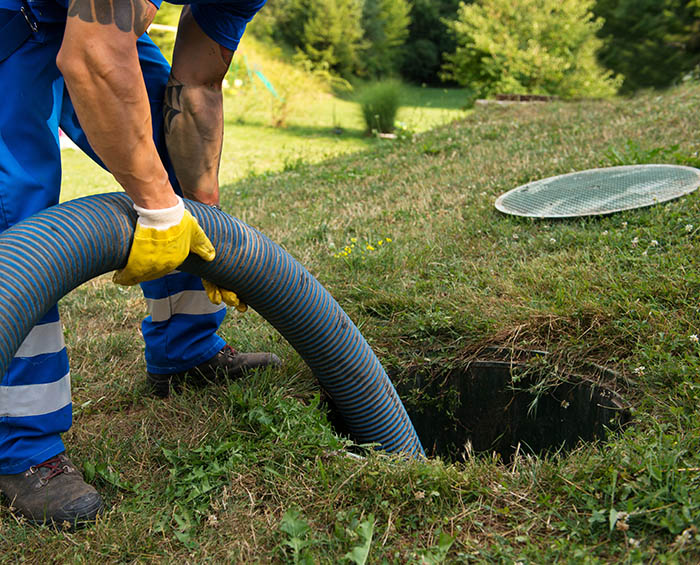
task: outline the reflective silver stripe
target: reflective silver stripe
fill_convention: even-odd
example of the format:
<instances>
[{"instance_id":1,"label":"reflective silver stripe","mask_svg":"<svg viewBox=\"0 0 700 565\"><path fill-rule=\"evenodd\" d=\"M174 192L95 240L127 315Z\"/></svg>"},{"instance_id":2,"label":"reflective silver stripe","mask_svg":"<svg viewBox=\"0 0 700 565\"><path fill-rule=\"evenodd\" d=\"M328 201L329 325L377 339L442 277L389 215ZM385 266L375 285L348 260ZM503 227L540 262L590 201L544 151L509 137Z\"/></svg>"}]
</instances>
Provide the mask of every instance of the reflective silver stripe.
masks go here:
<instances>
[{"instance_id":1,"label":"reflective silver stripe","mask_svg":"<svg viewBox=\"0 0 700 565\"><path fill-rule=\"evenodd\" d=\"M38 325L33 328L22 343L15 354L15 357L32 357L43 354L56 353L62 350L65 346L61 322L56 322Z\"/></svg>"},{"instance_id":2,"label":"reflective silver stripe","mask_svg":"<svg viewBox=\"0 0 700 565\"><path fill-rule=\"evenodd\" d=\"M71 403L70 380L70 372L54 383L14 386L0 386L0 417L17 417L38 416L56 411Z\"/></svg>"},{"instance_id":3,"label":"reflective silver stripe","mask_svg":"<svg viewBox=\"0 0 700 565\"><path fill-rule=\"evenodd\" d=\"M165 298L159 299L147 299L148 310L151 315L152 321L157 322L165 321L175 314L188 314L192 315L209 314L217 312L222 309L226 308L226 304L215 305L209 300L205 291L184 291Z\"/></svg>"}]
</instances>

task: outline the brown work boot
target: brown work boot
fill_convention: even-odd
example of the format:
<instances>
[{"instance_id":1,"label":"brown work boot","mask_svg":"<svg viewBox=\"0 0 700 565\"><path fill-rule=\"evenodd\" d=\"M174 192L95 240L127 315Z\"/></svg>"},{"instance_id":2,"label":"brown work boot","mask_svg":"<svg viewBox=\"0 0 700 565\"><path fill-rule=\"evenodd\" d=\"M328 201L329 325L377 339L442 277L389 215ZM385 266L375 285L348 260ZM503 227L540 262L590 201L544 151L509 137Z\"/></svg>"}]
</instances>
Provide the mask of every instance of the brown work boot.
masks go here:
<instances>
[{"instance_id":1,"label":"brown work boot","mask_svg":"<svg viewBox=\"0 0 700 565\"><path fill-rule=\"evenodd\" d=\"M199 387L222 380L239 378L249 370L266 367L270 365L276 367L281 365L281 361L274 353L239 353L229 345L225 345L213 358L187 371L169 374L160 374L148 373L147 378L149 384L154 395L161 397L167 397L171 390L178 393L184 385Z\"/></svg>"},{"instance_id":2,"label":"brown work boot","mask_svg":"<svg viewBox=\"0 0 700 565\"><path fill-rule=\"evenodd\" d=\"M101 497L93 487L85 483L80 472L64 453L62 453L28 469L23 473L7 475L0 475L0 489L9 502L11 510L24 517L31 523L40 524L51 524L76 528L95 521L97 516L104 509Z\"/></svg>"}]
</instances>

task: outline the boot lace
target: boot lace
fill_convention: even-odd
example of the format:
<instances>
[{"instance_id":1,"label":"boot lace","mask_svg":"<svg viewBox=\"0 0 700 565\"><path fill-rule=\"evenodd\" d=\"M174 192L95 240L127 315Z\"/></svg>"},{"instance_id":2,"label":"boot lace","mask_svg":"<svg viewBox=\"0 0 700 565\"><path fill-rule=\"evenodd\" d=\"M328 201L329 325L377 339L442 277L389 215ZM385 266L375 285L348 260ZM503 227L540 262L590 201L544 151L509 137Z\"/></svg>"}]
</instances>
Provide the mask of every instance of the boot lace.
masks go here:
<instances>
[{"instance_id":1,"label":"boot lace","mask_svg":"<svg viewBox=\"0 0 700 565\"><path fill-rule=\"evenodd\" d=\"M234 357L238 355L238 351L234 349L231 345L227 344L219 351L223 354L230 357Z\"/></svg>"},{"instance_id":2,"label":"boot lace","mask_svg":"<svg viewBox=\"0 0 700 565\"><path fill-rule=\"evenodd\" d=\"M65 464L60 455L57 455L40 464L35 465L32 469L36 472L43 468L48 469L47 473L40 477L40 482L45 485L48 481L56 476L65 472L70 468Z\"/></svg>"}]
</instances>

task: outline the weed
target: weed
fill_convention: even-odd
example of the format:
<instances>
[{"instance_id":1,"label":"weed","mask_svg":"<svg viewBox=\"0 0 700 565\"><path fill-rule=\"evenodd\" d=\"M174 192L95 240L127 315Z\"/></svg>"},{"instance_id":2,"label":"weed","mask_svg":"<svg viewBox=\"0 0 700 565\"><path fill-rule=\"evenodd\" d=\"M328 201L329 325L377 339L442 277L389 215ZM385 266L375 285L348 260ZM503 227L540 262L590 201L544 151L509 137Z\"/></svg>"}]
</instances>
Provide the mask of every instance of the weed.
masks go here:
<instances>
[{"instance_id":1,"label":"weed","mask_svg":"<svg viewBox=\"0 0 700 565\"><path fill-rule=\"evenodd\" d=\"M308 549L311 544L309 539L310 527L301 517L299 510L288 510L283 516L279 526L281 531L286 534L286 538L281 545L284 553L291 552L291 561L295 564L309 564L313 563L313 558Z\"/></svg>"},{"instance_id":2,"label":"weed","mask_svg":"<svg viewBox=\"0 0 700 565\"><path fill-rule=\"evenodd\" d=\"M365 565L368 561L372 540L374 534L375 520L374 516L370 514L367 519L359 523L355 531L359 543L352 548L349 552L344 555L344 558L356 565Z\"/></svg>"}]
</instances>

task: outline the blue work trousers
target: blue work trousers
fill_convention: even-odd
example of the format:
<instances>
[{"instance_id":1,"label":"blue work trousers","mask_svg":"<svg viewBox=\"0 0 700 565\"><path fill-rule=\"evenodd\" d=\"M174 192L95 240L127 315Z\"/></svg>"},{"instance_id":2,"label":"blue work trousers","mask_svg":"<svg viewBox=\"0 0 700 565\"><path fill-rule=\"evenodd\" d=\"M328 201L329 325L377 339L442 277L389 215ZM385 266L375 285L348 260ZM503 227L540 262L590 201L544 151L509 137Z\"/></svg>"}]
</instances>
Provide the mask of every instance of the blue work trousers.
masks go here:
<instances>
[{"instance_id":1,"label":"blue work trousers","mask_svg":"<svg viewBox=\"0 0 700 565\"><path fill-rule=\"evenodd\" d=\"M43 209L58 203L61 181L61 160L58 131L59 127L83 150L99 163L78 121L55 60L62 40L64 24L42 23L39 30L8 58L0 63L0 82L3 99L0 105L0 231ZM55 305L25 339L0 382L0 474L19 473L65 450L60 435L70 428L72 418L69 366L57 307ZM207 298L199 278L188 274L176 272L165 277L142 285L150 315L143 321L142 330L146 345L146 365L150 372L164 374L187 370L213 357L226 344L216 333L225 315L225 305L214 306ZM161 106L170 66L152 41L144 35L138 42L140 61L151 104L156 145L171 175L171 182L177 187L164 143ZM0 19L10 12L0 10Z\"/></svg>"}]
</instances>

